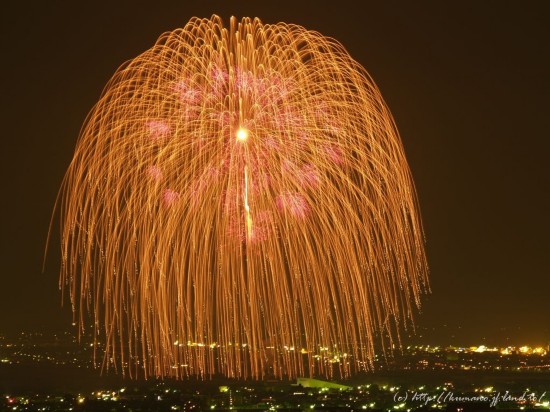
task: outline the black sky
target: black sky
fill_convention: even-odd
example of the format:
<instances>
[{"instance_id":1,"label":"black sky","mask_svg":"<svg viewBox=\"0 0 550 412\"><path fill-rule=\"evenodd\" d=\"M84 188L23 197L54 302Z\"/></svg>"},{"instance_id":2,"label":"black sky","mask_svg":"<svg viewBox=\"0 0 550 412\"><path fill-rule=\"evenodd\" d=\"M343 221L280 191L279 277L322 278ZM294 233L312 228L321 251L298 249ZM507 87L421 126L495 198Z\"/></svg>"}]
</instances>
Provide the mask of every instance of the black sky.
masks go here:
<instances>
[{"instance_id":1,"label":"black sky","mask_svg":"<svg viewBox=\"0 0 550 412\"><path fill-rule=\"evenodd\" d=\"M1 14L2 108L2 211L0 334L39 328L52 331L70 325L70 308L61 309L57 280L59 261L57 243L50 250L45 273L41 273L45 242L56 194L73 152L81 123L117 67L153 45L160 33L181 27L193 16L256 16L268 23L296 23L335 38L372 74L396 120L417 187L426 233L432 290L417 318L419 326L461 328L457 339L473 342L508 337L517 342L542 343L550 342L550 175L549 171L550 69L550 2L544 1L469 0L396 2L392 1L243 1L224 0L139 2L127 0L83 2L65 1L3 2Z\"/></svg>"}]
</instances>

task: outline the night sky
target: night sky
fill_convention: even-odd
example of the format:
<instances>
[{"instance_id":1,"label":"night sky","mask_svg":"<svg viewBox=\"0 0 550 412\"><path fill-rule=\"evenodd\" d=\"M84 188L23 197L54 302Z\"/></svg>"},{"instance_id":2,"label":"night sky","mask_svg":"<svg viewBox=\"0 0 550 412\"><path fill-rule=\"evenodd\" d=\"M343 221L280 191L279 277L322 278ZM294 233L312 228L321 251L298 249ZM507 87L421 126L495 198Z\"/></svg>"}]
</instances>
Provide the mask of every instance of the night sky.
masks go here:
<instances>
[{"instance_id":1,"label":"night sky","mask_svg":"<svg viewBox=\"0 0 550 412\"><path fill-rule=\"evenodd\" d=\"M457 341L475 344L485 341L537 344L550 342L550 175L549 171L550 137L550 3L546 1L418 1L412 2L330 1L186 1L164 2L108 1L82 2L4 2L2 6L2 214L0 335L32 330L52 331L71 327L70 305L61 308L61 295L58 289L59 247L55 220L53 241L43 274L42 264L49 223L59 186L71 159L81 124L117 67L152 46L161 33L181 27L193 16L208 17L218 13L227 23L230 15L258 17L265 23L291 22L336 38L374 78L396 120L417 187L426 234L432 293L424 298L417 325L434 329L433 340L443 340L450 329Z\"/></svg>"}]
</instances>

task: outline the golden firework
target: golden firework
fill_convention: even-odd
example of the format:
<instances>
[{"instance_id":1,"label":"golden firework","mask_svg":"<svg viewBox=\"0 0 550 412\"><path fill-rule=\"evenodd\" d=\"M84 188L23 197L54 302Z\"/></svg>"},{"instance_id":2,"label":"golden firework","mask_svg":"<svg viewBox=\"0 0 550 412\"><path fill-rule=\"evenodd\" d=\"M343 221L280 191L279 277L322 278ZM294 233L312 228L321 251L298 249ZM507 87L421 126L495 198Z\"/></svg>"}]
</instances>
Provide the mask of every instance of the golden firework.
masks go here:
<instances>
[{"instance_id":1,"label":"golden firework","mask_svg":"<svg viewBox=\"0 0 550 412\"><path fill-rule=\"evenodd\" d=\"M302 375L344 375L371 367L376 341L394 342L399 326L411 321L421 293L427 289L427 265L415 191L400 139L391 115L373 81L336 41L293 24L262 24L259 19L232 19L228 29L215 15L210 19L192 19L184 28L163 34L153 47L118 69L84 124L73 159L65 177L58 206L61 216L62 254L61 289L68 288L75 315L83 331L88 312L92 314L95 340L104 344L104 367L117 366L132 376L210 376L217 373L236 378L291 377Z\"/></svg>"}]
</instances>

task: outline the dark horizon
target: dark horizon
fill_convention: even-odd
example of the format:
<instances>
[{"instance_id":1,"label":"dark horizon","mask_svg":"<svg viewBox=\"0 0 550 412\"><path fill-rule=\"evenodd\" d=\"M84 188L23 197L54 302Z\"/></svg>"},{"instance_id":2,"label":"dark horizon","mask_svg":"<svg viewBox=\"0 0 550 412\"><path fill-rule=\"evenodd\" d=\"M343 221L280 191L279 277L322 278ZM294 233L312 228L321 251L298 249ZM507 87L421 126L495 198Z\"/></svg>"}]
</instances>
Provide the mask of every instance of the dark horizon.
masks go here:
<instances>
[{"instance_id":1,"label":"dark horizon","mask_svg":"<svg viewBox=\"0 0 550 412\"><path fill-rule=\"evenodd\" d=\"M183 27L192 16L208 17L218 13L227 23L230 15L258 17L265 23L294 23L337 39L373 77L395 118L417 189L425 231L432 293L424 297L415 323L421 328L436 328L433 339L444 339L444 325L461 326L462 339L475 343L509 335L527 344L550 343L550 244L548 155L550 147L547 121L550 90L549 5L543 2L470 1L453 4L420 3L399 5L365 4L363 9L344 1L319 6L318 2L236 5L216 0L202 5L197 0L185 5L164 4L152 9L124 1L89 6L55 3L29 6L13 3L4 7L3 30L4 128L2 172L6 186L2 210L2 281L4 296L0 304L0 334L34 330L66 330L72 323L69 301L60 309L58 220L53 221L54 232L43 275L42 264L50 220L59 187L72 157L80 127L111 76L122 63L149 49L163 32Z\"/></svg>"}]
</instances>

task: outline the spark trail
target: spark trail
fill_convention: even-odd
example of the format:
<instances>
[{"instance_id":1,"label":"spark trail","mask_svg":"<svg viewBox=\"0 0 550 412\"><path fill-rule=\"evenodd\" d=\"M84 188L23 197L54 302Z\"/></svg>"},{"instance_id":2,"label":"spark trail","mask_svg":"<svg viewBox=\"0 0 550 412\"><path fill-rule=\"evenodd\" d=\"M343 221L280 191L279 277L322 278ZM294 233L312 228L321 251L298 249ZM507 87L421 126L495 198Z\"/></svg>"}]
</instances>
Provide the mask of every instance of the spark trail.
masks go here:
<instances>
[{"instance_id":1,"label":"spark trail","mask_svg":"<svg viewBox=\"0 0 550 412\"><path fill-rule=\"evenodd\" d=\"M216 373L244 378L348 375L371 367L376 341L398 342L400 326L412 323L412 315L428 285L423 235L413 181L393 118L371 78L338 42L296 25L262 23L259 19L232 19L228 28L215 15L210 19L192 19L185 27L162 35L153 47L118 69L85 122L71 163L65 176L57 205L61 217L62 261L60 288L67 290L82 331L90 315L96 338L105 345L103 366L119 368L132 376L210 376ZM332 363L318 353L335 353L341 361Z\"/></svg>"}]
</instances>

